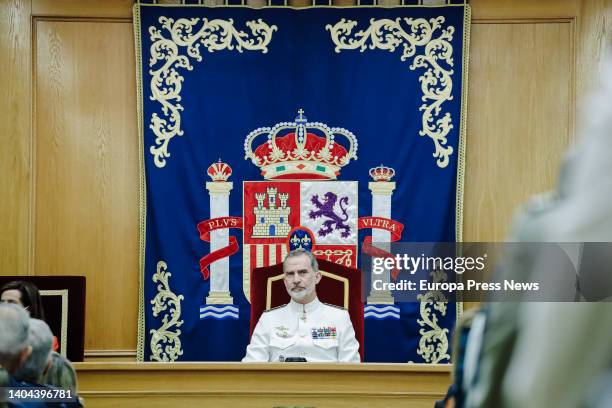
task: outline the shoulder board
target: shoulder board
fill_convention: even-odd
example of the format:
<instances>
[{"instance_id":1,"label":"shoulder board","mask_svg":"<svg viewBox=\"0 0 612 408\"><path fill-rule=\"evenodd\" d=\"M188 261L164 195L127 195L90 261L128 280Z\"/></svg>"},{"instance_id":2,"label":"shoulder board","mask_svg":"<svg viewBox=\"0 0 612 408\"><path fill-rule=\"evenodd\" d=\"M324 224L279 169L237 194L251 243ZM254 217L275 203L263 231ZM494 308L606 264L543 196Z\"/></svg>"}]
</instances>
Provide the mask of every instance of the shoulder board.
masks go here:
<instances>
[{"instance_id":1,"label":"shoulder board","mask_svg":"<svg viewBox=\"0 0 612 408\"><path fill-rule=\"evenodd\" d=\"M266 310L265 309L263 313L269 312L275 310L282 308L288 305L286 305L287 304L283 305L282 305Z\"/></svg>"},{"instance_id":2,"label":"shoulder board","mask_svg":"<svg viewBox=\"0 0 612 408\"><path fill-rule=\"evenodd\" d=\"M322 302L324 304L328 306L342 310L348 310L345 308L337 305L331 304L330 304Z\"/></svg>"}]
</instances>

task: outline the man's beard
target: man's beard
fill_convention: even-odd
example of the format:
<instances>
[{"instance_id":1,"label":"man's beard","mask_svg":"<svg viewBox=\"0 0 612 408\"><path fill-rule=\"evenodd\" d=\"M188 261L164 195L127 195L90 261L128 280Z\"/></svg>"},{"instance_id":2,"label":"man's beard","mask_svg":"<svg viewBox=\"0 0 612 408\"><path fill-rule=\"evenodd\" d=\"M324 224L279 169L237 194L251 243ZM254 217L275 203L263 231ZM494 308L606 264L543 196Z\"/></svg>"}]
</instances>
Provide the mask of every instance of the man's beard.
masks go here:
<instances>
[{"instance_id":1,"label":"man's beard","mask_svg":"<svg viewBox=\"0 0 612 408\"><path fill-rule=\"evenodd\" d=\"M290 297L296 301L300 301L311 294L313 292L313 288L308 288L308 287L299 291L291 290L289 294L290 294Z\"/></svg>"}]
</instances>

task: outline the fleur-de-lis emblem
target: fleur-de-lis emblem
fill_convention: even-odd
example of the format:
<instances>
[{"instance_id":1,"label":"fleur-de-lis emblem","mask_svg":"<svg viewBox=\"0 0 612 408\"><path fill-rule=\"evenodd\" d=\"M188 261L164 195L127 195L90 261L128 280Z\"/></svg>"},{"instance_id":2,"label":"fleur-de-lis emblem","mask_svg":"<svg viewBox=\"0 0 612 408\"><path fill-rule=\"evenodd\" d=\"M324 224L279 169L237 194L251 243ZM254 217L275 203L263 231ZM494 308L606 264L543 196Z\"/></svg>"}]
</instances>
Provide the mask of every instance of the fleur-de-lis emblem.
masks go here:
<instances>
[{"instance_id":1,"label":"fleur-de-lis emblem","mask_svg":"<svg viewBox=\"0 0 612 408\"><path fill-rule=\"evenodd\" d=\"M292 239L291 237L291 242L294 246L299 247L297 246L302 247L301 245L301 241L302 241L297 235L293 235Z\"/></svg>"}]
</instances>

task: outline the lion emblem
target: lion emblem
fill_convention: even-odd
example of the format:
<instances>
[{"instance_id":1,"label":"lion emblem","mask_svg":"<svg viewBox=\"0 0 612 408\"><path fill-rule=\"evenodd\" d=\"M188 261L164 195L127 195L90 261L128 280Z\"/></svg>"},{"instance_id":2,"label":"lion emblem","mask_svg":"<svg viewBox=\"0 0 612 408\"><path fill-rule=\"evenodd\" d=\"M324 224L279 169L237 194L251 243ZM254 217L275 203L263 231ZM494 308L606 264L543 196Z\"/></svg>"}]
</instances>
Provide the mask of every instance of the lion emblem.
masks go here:
<instances>
[{"instance_id":1,"label":"lion emblem","mask_svg":"<svg viewBox=\"0 0 612 408\"><path fill-rule=\"evenodd\" d=\"M310 219L316 219L323 216L328 219L323 223L323 227L318 230L318 235L322 237L330 234L335 230L342 230L341 237L346 238L350 236L351 230L349 225L345 224L349 217L347 213L348 197L344 197L340 198L339 203L341 214L339 215L333 210L338 200L338 196L332 192L327 192L324 196L324 201L320 202L318 195L313 195L310 201L317 209L309 212Z\"/></svg>"}]
</instances>

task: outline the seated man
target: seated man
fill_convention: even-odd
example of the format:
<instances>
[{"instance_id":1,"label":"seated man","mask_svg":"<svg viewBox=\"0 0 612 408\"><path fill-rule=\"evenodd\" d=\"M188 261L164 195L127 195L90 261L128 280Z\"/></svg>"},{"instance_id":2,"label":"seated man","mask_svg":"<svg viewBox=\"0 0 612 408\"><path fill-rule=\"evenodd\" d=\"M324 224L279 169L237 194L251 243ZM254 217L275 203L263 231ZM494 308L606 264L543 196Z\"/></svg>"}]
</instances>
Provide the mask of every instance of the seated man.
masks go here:
<instances>
[{"instance_id":1,"label":"seated man","mask_svg":"<svg viewBox=\"0 0 612 408\"><path fill-rule=\"evenodd\" d=\"M317 299L316 286L321 278L316 259L310 252L303 249L297 249L288 254L283 263L284 283L291 300L289 304L266 311L261 316L254 331L243 362L262 362L291 361L296 358L310 362L360 362L359 347L348 312L340 307L322 303Z\"/></svg>"}]
</instances>

